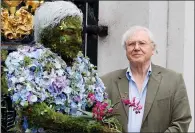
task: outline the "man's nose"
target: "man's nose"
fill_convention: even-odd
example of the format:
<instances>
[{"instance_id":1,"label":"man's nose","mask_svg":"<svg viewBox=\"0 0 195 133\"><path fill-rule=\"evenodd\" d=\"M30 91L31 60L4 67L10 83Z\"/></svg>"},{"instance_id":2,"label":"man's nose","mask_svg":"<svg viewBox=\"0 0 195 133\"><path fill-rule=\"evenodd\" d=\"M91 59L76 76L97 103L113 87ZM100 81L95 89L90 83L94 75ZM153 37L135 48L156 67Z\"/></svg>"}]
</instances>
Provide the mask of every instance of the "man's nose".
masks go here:
<instances>
[{"instance_id":1,"label":"man's nose","mask_svg":"<svg viewBox=\"0 0 195 133\"><path fill-rule=\"evenodd\" d=\"M140 49L138 41L137 43L136 41L134 49L139 50Z\"/></svg>"}]
</instances>

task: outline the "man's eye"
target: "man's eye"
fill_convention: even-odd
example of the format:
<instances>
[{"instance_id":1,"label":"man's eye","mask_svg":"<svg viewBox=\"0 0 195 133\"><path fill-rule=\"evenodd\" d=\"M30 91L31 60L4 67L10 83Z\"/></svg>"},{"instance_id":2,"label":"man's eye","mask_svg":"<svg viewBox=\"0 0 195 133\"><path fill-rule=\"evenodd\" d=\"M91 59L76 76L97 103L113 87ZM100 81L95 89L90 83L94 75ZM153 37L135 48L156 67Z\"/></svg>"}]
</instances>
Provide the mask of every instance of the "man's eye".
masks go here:
<instances>
[{"instance_id":1,"label":"man's eye","mask_svg":"<svg viewBox=\"0 0 195 133\"><path fill-rule=\"evenodd\" d=\"M143 42L140 42L141 45L145 45L147 43Z\"/></svg>"},{"instance_id":2,"label":"man's eye","mask_svg":"<svg viewBox=\"0 0 195 133\"><path fill-rule=\"evenodd\" d=\"M73 34L76 33L72 30L66 30L68 31L64 31L69 34Z\"/></svg>"},{"instance_id":3,"label":"man's eye","mask_svg":"<svg viewBox=\"0 0 195 133\"><path fill-rule=\"evenodd\" d=\"M65 33L63 34L72 35L76 33L72 30L65 30L61 32Z\"/></svg>"},{"instance_id":4,"label":"man's eye","mask_svg":"<svg viewBox=\"0 0 195 133\"><path fill-rule=\"evenodd\" d=\"M130 46L134 45L134 43L128 43L128 46Z\"/></svg>"}]
</instances>

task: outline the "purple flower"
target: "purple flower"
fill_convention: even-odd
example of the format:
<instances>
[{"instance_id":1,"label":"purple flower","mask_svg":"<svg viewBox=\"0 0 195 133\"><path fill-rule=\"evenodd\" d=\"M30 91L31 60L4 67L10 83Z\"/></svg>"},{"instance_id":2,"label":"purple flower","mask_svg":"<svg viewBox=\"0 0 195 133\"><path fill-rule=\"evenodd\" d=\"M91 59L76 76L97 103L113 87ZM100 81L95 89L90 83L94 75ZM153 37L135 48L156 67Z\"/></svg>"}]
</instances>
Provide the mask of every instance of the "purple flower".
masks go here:
<instances>
[{"instance_id":1,"label":"purple flower","mask_svg":"<svg viewBox=\"0 0 195 133\"><path fill-rule=\"evenodd\" d=\"M53 85L50 85L48 89L47 89L50 93L54 93L54 89Z\"/></svg>"},{"instance_id":2,"label":"purple flower","mask_svg":"<svg viewBox=\"0 0 195 133\"><path fill-rule=\"evenodd\" d=\"M33 128L32 131L32 133L37 133L38 130L35 128Z\"/></svg>"},{"instance_id":3,"label":"purple flower","mask_svg":"<svg viewBox=\"0 0 195 133\"><path fill-rule=\"evenodd\" d=\"M63 76L59 77L58 77L52 82L52 86L53 86L56 93L61 93L63 88L65 88L67 85L66 78Z\"/></svg>"},{"instance_id":4,"label":"purple flower","mask_svg":"<svg viewBox=\"0 0 195 133\"><path fill-rule=\"evenodd\" d=\"M71 102L71 112L69 112L73 115L76 115L77 109L77 104L73 102Z\"/></svg>"},{"instance_id":5,"label":"purple flower","mask_svg":"<svg viewBox=\"0 0 195 133\"><path fill-rule=\"evenodd\" d=\"M40 133L45 133L44 129L43 128L39 128L38 131Z\"/></svg>"},{"instance_id":6,"label":"purple flower","mask_svg":"<svg viewBox=\"0 0 195 133\"><path fill-rule=\"evenodd\" d=\"M78 63L81 63L82 61L81 57L77 57L76 60Z\"/></svg>"},{"instance_id":7,"label":"purple flower","mask_svg":"<svg viewBox=\"0 0 195 133\"><path fill-rule=\"evenodd\" d=\"M63 99L66 99L66 95L62 93L63 94L58 95Z\"/></svg>"},{"instance_id":8,"label":"purple flower","mask_svg":"<svg viewBox=\"0 0 195 133\"><path fill-rule=\"evenodd\" d=\"M108 99L108 95L105 91L104 96L105 97L103 98Z\"/></svg>"},{"instance_id":9,"label":"purple flower","mask_svg":"<svg viewBox=\"0 0 195 133\"><path fill-rule=\"evenodd\" d=\"M76 101L76 103L81 101L81 100L80 96L74 96L73 99L75 103Z\"/></svg>"}]
</instances>

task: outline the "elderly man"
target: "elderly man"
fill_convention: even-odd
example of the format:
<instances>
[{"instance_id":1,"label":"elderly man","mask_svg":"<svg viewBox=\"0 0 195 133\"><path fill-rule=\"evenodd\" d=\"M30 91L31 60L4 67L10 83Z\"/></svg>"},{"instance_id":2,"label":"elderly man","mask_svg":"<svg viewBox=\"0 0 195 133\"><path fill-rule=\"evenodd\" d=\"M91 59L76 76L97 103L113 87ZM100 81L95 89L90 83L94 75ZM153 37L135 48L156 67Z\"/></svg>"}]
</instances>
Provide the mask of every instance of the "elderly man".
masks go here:
<instances>
[{"instance_id":1,"label":"elderly man","mask_svg":"<svg viewBox=\"0 0 195 133\"><path fill-rule=\"evenodd\" d=\"M130 102L128 103L121 102L115 110L117 112L120 114L119 121L123 124L123 128L124 132L187 132L189 125L191 121L191 115L188 98L187 94L186 89L182 75L171 70L155 65L151 62L151 58L155 51L155 44L152 33L148 29L144 27L138 26L134 26L127 31L123 36L122 44L126 51L126 55L129 62L128 68L120 70L115 71L107 74L102 77L102 79L107 89L108 94L111 99L113 103L115 103L126 95ZM133 103L140 108L133 108ZM127 103L131 106L126 106ZM136 111L134 110L139 109Z\"/></svg>"}]
</instances>

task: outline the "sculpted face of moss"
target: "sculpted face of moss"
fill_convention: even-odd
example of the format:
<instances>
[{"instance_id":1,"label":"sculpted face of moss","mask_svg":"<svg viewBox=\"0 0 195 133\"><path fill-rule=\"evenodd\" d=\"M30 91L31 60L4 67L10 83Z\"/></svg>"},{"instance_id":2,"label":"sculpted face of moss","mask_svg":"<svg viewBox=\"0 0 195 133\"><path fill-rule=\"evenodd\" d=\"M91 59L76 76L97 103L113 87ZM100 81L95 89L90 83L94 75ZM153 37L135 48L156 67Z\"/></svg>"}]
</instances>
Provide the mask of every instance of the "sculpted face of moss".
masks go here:
<instances>
[{"instance_id":1,"label":"sculpted face of moss","mask_svg":"<svg viewBox=\"0 0 195 133\"><path fill-rule=\"evenodd\" d=\"M70 16L61 21L60 24L53 28L49 27L43 30L42 34L41 35L41 43L46 47L51 48L52 51L58 54L67 62L68 62L75 57L76 57L77 53L81 50L82 40L81 31L82 33L82 25L81 21L79 17L74 17Z\"/></svg>"}]
</instances>

